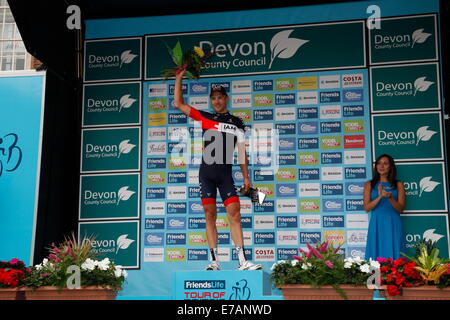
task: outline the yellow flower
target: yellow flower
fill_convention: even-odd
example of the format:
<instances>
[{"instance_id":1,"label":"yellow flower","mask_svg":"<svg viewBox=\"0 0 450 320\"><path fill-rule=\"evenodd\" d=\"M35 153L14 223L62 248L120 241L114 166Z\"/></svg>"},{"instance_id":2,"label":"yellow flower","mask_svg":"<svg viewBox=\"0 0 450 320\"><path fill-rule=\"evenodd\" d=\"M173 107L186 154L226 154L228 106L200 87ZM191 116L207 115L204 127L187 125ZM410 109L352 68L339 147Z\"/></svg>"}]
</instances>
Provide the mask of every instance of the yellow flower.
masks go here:
<instances>
[{"instance_id":1,"label":"yellow flower","mask_svg":"<svg viewBox=\"0 0 450 320\"><path fill-rule=\"evenodd\" d=\"M200 58L204 57L205 53L204 52L200 47L194 46L194 49L197 54Z\"/></svg>"}]
</instances>

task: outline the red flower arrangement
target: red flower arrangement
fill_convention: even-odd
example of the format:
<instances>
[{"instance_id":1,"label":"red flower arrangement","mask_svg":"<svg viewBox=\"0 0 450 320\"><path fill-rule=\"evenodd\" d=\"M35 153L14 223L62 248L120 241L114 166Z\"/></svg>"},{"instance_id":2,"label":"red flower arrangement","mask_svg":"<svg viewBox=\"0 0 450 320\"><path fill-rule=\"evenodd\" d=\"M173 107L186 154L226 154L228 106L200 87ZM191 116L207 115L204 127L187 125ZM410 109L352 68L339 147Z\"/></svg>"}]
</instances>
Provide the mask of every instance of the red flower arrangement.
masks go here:
<instances>
[{"instance_id":1,"label":"red flower arrangement","mask_svg":"<svg viewBox=\"0 0 450 320\"><path fill-rule=\"evenodd\" d=\"M24 262L15 258L7 262L5 261L0 261L0 288L15 288L20 285L25 277L25 275L31 272L30 268L26 268Z\"/></svg>"},{"instance_id":2,"label":"red flower arrangement","mask_svg":"<svg viewBox=\"0 0 450 320\"><path fill-rule=\"evenodd\" d=\"M422 277L420 275L415 269L416 263L412 261L407 261L404 257L394 260L391 258L377 258L377 260L380 264L381 278L381 285L386 285L388 293L391 296L400 295L403 287L412 287L422 285L423 283Z\"/></svg>"}]
</instances>

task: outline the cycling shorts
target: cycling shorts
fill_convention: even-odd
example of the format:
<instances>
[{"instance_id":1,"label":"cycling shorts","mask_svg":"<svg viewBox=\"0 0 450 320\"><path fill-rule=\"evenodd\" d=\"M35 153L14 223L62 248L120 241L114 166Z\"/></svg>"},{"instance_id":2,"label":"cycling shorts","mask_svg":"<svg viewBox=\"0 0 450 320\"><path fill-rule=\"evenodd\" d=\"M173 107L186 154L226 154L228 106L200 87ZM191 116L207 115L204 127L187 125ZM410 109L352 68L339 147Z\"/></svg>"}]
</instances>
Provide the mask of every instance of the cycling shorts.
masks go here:
<instances>
[{"instance_id":1,"label":"cycling shorts","mask_svg":"<svg viewBox=\"0 0 450 320\"><path fill-rule=\"evenodd\" d=\"M217 189L218 189L223 202L225 206L234 202L240 203L232 175L231 165L223 164L215 164L209 165L201 164L199 172L199 180L201 200L203 205L208 204L216 203Z\"/></svg>"}]
</instances>

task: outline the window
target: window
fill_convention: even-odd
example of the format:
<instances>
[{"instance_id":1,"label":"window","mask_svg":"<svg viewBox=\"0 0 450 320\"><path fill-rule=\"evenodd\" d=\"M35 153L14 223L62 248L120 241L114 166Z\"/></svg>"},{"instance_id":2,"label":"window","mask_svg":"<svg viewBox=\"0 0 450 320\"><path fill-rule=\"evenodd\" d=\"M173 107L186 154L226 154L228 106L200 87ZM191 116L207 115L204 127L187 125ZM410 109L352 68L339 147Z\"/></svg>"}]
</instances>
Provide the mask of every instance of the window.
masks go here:
<instances>
[{"instance_id":1,"label":"window","mask_svg":"<svg viewBox=\"0 0 450 320\"><path fill-rule=\"evenodd\" d=\"M6 0L0 0L0 71L21 70L27 69L27 59L30 60L30 57L27 53L25 47L11 11Z\"/></svg>"}]
</instances>

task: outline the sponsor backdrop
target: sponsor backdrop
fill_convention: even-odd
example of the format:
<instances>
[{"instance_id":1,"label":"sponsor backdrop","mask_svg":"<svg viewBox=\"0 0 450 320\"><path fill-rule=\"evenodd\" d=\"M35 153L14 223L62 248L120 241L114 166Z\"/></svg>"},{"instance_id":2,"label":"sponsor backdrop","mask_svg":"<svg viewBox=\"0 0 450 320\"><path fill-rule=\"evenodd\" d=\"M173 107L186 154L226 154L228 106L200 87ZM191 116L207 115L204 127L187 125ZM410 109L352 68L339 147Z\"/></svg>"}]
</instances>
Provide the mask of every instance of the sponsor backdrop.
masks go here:
<instances>
[{"instance_id":1,"label":"sponsor backdrop","mask_svg":"<svg viewBox=\"0 0 450 320\"><path fill-rule=\"evenodd\" d=\"M45 72L25 72L0 72L0 100L1 104L0 129L0 239L1 246L0 253L0 260L8 260L14 257L24 261L29 266L33 260L35 225L35 221L37 213L37 204L39 185L41 142L43 123L45 83Z\"/></svg>"},{"instance_id":2,"label":"sponsor backdrop","mask_svg":"<svg viewBox=\"0 0 450 320\"><path fill-rule=\"evenodd\" d=\"M399 175L407 190L407 204L403 219L408 250L420 239L434 239L444 256L448 256L448 201L443 126L439 52L436 14L430 14L436 4L430 1L430 8L419 8L414 12L394 11L381 21L381 29L366 29L365 10L349 14L347 19L321 15L322 21L298 20L289 25L269 19L255 27L252 23L242 26L236 17L245 13L228 13L231 18L209 29L199 28L186 29L181 22L199 19L200 15L182 17L166 32L147 34L150 24L138 29L143 21L126 19L128 31L120 31L121 19L107 39L93 21L87 24L90 39L86 41L83 116L83 132L80 180L80 234L98 234L93 244L95 251L131 269L122 296L173 296L173 272L202 270L209 260L204 217L199 194L198 171L202 153L201 126L173 107L174 80L162 81L160 70L173 64L166 50L179 40L185 49L194 45L217 52L207 63L204 75L200 79L184 81L183 93L186 102L198 109L211 110L208 91L215 86L224 85L229 95L229 111L244 120L252 183L268 195L263 205L252 205L248 199L241 198L242 221L247 256L269 272L273 262L289 259L308 243L328 241L341 248L341 253L347 257L364 256L370 214L363 210L363 184L372 177L372 163L379 154L389 153L397 160ZM225 208L218 198L219 257L225 270L234 270L238 265ZM236 163L233 167L233 177L238 187L244 181ZM197 299L205 298L226 299L230 297L193 294L182 298ZM349 5L332 5L327 7L343 12ZM265 10L276 17L280 10ZM221 279L211 278L212 283L220 285ZM318 14L318 7L307 7Z\"/></svg>"}]
</instances>

